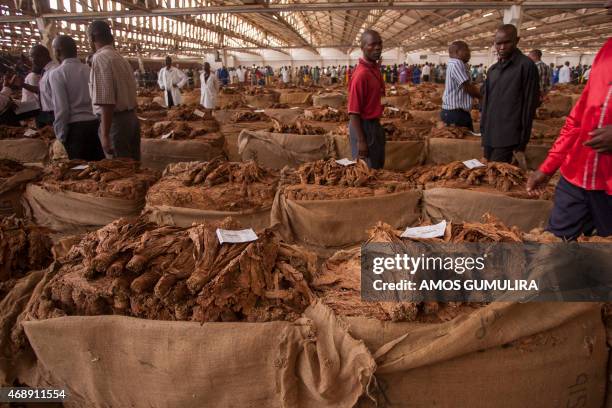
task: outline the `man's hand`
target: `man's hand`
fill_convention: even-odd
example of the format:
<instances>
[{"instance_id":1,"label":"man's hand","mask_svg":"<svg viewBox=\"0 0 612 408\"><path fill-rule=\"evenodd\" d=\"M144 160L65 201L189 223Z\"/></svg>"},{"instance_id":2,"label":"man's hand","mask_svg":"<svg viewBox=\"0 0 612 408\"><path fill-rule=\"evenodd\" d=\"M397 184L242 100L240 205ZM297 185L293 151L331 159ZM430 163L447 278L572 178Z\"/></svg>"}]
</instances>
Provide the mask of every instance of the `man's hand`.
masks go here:
<instances>
[{"instance_id":1,"label":"man's hand","mask_svg":"<svg viewBox=\"0 0 612 408\"><path fill-rule=\"evenodd\" d=\"M607 127L597 129L589 133L591 137L590 141L585 142L584 145L592 148L599 153L612 153L612 125L605 126Z\"/></svg>"},{"instance_id":2,"label":"man's hand","mask_svg":"<svg viewBox=\"0 0 612 408\"><path fill-rule=\"evenodd\" d=\"M358 143L358 157L361 159L367 159L368 155L368 148L367 144L365 140L360 139Z\"/></svg>"},{"instance_id":3,"label":"man's hand","mask_svg":"<svg viewBox=\"0 0 612 408\"><path fill-rule=\"evenodd\" d=\"M104 152L107 156L112 157L114 156L114 150L112 146L112 141L111 143L110 137L106 136L107 137L102 136L101 139L101 144Z\"/></svg>"},{"instance_id":4,"label":"man's hand","mask_svg":"<svg viewBox=\"0 0 612 408\"><path fill-rule=\"evenodd\" d=\"M529 195L532 196L537 196L542 194L549 181L552 176L544 173L539 170L535 170L529 177L526 188Z\"/></svg>"}]
</instances>

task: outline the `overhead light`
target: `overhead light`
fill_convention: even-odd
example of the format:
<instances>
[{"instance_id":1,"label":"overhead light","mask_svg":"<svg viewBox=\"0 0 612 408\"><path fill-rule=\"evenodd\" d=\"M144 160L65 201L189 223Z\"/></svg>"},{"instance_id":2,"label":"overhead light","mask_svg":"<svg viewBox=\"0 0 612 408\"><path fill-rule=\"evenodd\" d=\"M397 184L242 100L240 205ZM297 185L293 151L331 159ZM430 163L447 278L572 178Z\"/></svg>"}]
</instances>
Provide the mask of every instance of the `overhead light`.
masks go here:
<instances>
[{"instance_id":1,"label":"overhead light","mask_svg":"<svg viewBox=\"0 0 612 408\"><path fill-rule=\"evenodd\" d=\"M538 27L533 26L531 27L529 27L525 30L534 30Z\"/></svg>"},{"instance_id":2,"label":"overhead light","mask_svg":"<svg viewBox=\"0 0 612 408\"><path fill-rule=\"evenodd\" d=\"M274 15L272 17L277 20L278 20L278 16Z\"/></svg>"},{"instance_id":3,"label":"overhead light","mask_svg":"<svg viewBox=\"0 0 612 408\"><path fill-rule=\"evenodd\" d=\"M488 17L494 14L491 12L485 14L481 17Z\"/></svg>"}]
</instances>

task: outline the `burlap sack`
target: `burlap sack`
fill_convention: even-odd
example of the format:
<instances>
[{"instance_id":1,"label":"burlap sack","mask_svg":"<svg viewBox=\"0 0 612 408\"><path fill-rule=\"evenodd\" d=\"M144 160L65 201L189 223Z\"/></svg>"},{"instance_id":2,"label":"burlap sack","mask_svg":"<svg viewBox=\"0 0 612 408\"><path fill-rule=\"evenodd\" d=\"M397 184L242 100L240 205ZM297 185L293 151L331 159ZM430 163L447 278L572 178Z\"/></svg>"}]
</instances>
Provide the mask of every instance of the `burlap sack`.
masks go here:
<instances>
[{"instance_id":1,"label":"burlap sack","mask_svg":"<svg viewBox=\"0 0 612 408\"><path fill-rule=\"evenodd\" d=\"M275 168L280 169L286 166L295 167L307 162L322 159L326 159L335 157L335 149L333 139L327 135L303 135L272 133L260 131L254 132L243 130L238 137L238 151L243 161L253 160L257 161L260 165L270 168Z\"/></svg>"},{"instance_id":2,"label":"burlap sack","mask_svg":"<svg viewBox=\"0 0 612 408\"><path fill-rule=\"evenodd\" d=\"M21 200L24 191L28 182L34 180L39 176L40 172L37 168L26 168L12 176L0 181L0 216L9 216L14 214L19 217L23 217L23 210Z\"/></svg>"},{"instance_id":3,"label":"burlap sack","mask_svg":"<svg viewBox=\"0 0 612 408\"><path fill-rule=\"evenodd\" d=\"M608 353L600 314L601 306L595 303L493 303L486 307L448 322L439 324L391 323L359 318L349 318L349 331L353 337L363 340L375 357L378 366L375 375L379 391L378 398L383 407L469 407L542 408L567 406L602 407L604 402ZM362 401L359 407L372 406Z\"/></svg>"},{"instance_id":4,"label":"burlap sack","mask_svg":"<svg viewBox=\"0 0 612 408\"><path fill-rule=\"evenodd\" d=\"M78 233L96 229L122 217L137 216L144 206L144 198L137 200L125 200L113 198L99 197L67 191L50 191L44 187L34 184L29 184L26 189L22 201L27 214L34 219L38 225L47 227L57 232Z\"/></svg>"},{"instance_id":5,"label":"burlap sack","mask_svg":"<svg viewBox=\"0 0 612 408\"><path fill-rule=\"evenodd\" d=\"M256 95L244 95L244 99L247 105L253 106L253 107L262 109L267 108L274 104L274 103L278 103L279 99L279 94L275 93L270 94Z\"/></svg>"},{"instance_id":6,"label":"burlap sack","mask_svg":"<svg viewBox=\"0 0 612 408\"><path fill-rule=\"evenodd\" d=\"M385 160L384 169L401 171L406 170L424 163L427 156L427 144L423 141L387 141L385 145ZM348 138L342 135L333 135L334 141L336 147L337 157L344 158L352 158L352 155Z\"/></svg>"},{"instance_id":7,"label":"burlap sack","mask_svg":"<svg viewBox=\"0 0 612 408\"><path fill-rule=\"evenodd\" d=\"M280 94L279 103L283 103L291 105L298 105L305 104L312 105L312 96L313 96L311 92L284 92Z\"/></svg>"},{"instance_id":8,"label":"burlap sack","mask_svg":"<svg viewBox=\"0 0 612 408\"><path fill-rule=\"evenodd\" d=\"M221 126L221 132L224 137L224 151L230 161L241 161L241 157L238 151L238 138L240 133L244 130L255 132L258 131L268 131L273 126L272 122L243 122L239 123L229 123Z\"/></svg>"},{"instance_id":9,"label":"burlap sack","mask_svg":"<svg viewBox=\"0 0 612 408\"><path fill-rule=\"evenodd\" d=\"M386 96L382 98L382 103L385 105L390 105L402 109L408 110L410 107L410 95L398 95L396 96Z\"/></svg>"},{"instance_id":10,"label":"burlap sack","mask_svg":"<svg viewBox=\"0 0 612 408\"><path fill-rule=\"evenodd\" d=\"M193 223L197 223L221 221L227 217L231 217L243 227L248 228L252 228L256 231L261 230L270 226L270 218L271 206L265 208L248 211L221 211L207 210L170 206L156 206L146 205L143 211L151 221L165 225L173 225L181 227L189 227Z\"/></svg>"},{"instance_id":11,"label":"burlap sack","mask_svg":"<svg viewBox=\"0 0 612 408\"><path fill-rule=\"evenodd\" d=\"M200 96L199 91L197 94L193 92L189 92L182 95L182 103L186 105L199 105L200 103Z\"/></svg>"},{"instance_id":12,"label":"burlap sack","mask_svg":"<svg viewBox=\"0 0 612 408\"><path fill-rule=\"evenodd\" d=\"M34 271L29 273L18 281L15 285L0 302L0 386L10 386L19 376L24 369L33 365L34 356L30 349L25 345L20 343L19 339L13 336L19 332L18 325L19 317L24 311L36 286L44 276L45 271Z\"/></svg>"},{"instance_id":13,"label":"burlap sack","mask_svg":"<svg viewBox=\"0 0 612 408\"><path fill-rule=\"evenodd\" d=\"M235 123L234 118L236 114L246 112L250 112L253 110L244 108L246 109L225 109L213 110L212 113L213 118L222 126L227 124L231 124Z\"/></svg>"},{"instance_id":14,"label":"burlap sack","mask_svg":"<svg viewBox=\"0 0 612 408\"><path fill-rule=\"evenodd\" d=\"M0 159L8 159L25 163L43 163L49 160L49 147L46 141L41 139L29 138L22 138L18 139L6 139L0 140Z\"/></svg>"},{"instance_id":15,"label":"burlap sack","mask_svg":"<svg viewBox=\"0 0 612 408\"><path fill-rule=\"evenodd\" d=\"M244 102L244 98L242 94L229 94L219 93L217 96L217 102L216 100L217 105L219 108L223 108L227 105L231 104L235 102Z\"/></svg>"},{"instance_id":16,"label":"burlap sack","mask_svg":"<svg viewBox=\"0 0 612 408\"><path fill-rule=\"evenodd\" d=\"M427 164L446 164L455 161L463 161L471 159L483 157L483 148L480 140L455 139L439 138L428 138ZM525 152L528 169L536 169L543 162L547 155L551 145L545 144L529 144Z\"/></svg>"},{"instance_id":17,"label":"burlap sack","mask_svg":"<svg viewBox=\"0 0 612 408\"><path fill-rule=\"evenodd\" d=\"M158 96L153 98L152 102L157 104L161 106L166 106L165 99L163 96Z\"/></svg>"},{"instance_id":18,"label":"burlap sack","mask_svg":"<svg viewBox=\"0 0 612 408\"><path fill-rule=\"evenodd\" d=\"M367 230L380 221L385 222L397 228L403 228L416 222L422 214L419 206L422 194L419 190L351 199L325 200L295 200L287 199L281 188L277 193L273 204L271 218L271 225L278 225L279 231L285 240L301 244L314 249L336 249L360 243L367 239Z\"/></svg>"},{"instance_id":19,"label":"burlap sack","mask_svg":"<svg viewBox=\"0 0 612 408\"><path fill-rule=\"evenodd\" d=\"M560 117L565 116L569 114L573 106L574 102L571 96L567 95L558 94L550 93L546 98L542 106L545 109L549 111L553 117Z\"/></svg>"},{"instance_id":20,"label":"burlap sack","mask_svg":"<svg viewBox=\"0 0 612 408\"><path fill-rule=\"evenodd\" d=\"M482 215L488 212L509 226L517 226L523 231L528 231L532 229L545 226L552 210L552 201L546 200L524 199L509 197L502 194L447 188L434 188L423 191L423 208L424 216L435 222L444 220L456 222L482 222Z\"/></svg>"},{"instance_id":21,"label":"burlap sack","mask_svg":"<svg viewBox=\"0 0 612 408\"><path fill-rule=\"evenodd\" d=\"M117 316L65 317L24 323L25 331L39 361L40 378L32 385L51 384L56 388L67 388L70 393L69 406L80 407L210 407L351 408L364 392L375 369L374 360L363 343L352 338L341 323L328 308L320 304L314 304L305 311L303 318L295 322L247 323L211 323L154 321Z\"/></svg>"},{"instance_id":22,"label":"burlap sack","mask_svg":"<svg viewBox=\"0 0 612 408\"><path fill-rule=\"evenodd\" d=\"M141 139L141 161L143 166L157 170L164 170L167 165L171 163L194 161L206 161L223 154L222 143L218 146L214 143L210 143L200 140L176 140L154 139Z\"/></svg>"},{"instance_id":23,"label":"burlap sack","mask_svg":"<svg viewBox=\"0 0 612 408\"><path fill-rule=\"evenodd\" d=\"M440 111L438 110L431 111L409 110L409 113L416 119L428 120L429 121L434 124L440 120Z\"/></svg>"},{"instance_id":24,"label":"burlap sack","mask_svg":"<svg viewBox=\"0 0 612 408\"><path fill-rule=\"evenodd\" d=\"M318 107L327 106L335 108L339 108L346 107L347 103L346 95L338 92L333 92L331 93L326 93L317 95L313 95L312 99L313 101L313 106Z\"/></svg>"}]
</instances>

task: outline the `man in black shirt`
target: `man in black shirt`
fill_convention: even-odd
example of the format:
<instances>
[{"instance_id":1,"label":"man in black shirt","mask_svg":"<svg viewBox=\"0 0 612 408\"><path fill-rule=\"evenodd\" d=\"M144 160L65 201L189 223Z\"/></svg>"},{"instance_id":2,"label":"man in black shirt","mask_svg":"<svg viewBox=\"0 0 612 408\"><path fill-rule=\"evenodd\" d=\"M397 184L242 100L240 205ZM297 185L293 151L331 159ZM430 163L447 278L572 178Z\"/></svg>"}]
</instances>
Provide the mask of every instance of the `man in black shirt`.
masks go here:
<instances>
[{"instance_id":1,"label":"man in black shirt","mask_svg":"<svg viewBox=\"0 0 612 408\"><path fill-rule=\"evenodd\" d=\"M521 157L530 139L532 124L539 101L539 77L536 65L516 47L519 41L516 26L508 24L500 27L497 31L495 37L495 45L498 55L498 61L489 69L483 89L484 96L481 121L482 144L484 148L484 157L490 161L511 162L516 152Z\"/></svg>"}]
</instances>

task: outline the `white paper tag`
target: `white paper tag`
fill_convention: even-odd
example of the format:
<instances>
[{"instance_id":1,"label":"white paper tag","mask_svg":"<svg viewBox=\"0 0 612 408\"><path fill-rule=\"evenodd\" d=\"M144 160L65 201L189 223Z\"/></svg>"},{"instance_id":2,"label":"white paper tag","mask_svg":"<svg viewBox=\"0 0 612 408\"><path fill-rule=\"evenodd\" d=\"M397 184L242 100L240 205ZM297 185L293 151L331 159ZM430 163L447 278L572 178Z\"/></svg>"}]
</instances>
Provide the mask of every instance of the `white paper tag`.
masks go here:
<instances>
[{"instance_id":1,"label":"white paper tag","mask_svg":"<svg viewBox=\"0 0 612 408\"><path fill-rule=\"evenodd\" d=\"M447 224L446 220L434 225L418 227L408 228L401 234L401 238L434 238L444 236Z\"/></svg>"},{"instance_id":2,"label":"white paper tag","mask_svg":"<svg viewBox=\"0 0 612 408\"><path fill-rule=\"evenodd\" d=\"M254 110L254 113L263 113L266 111L262 109L257 109L259 110Z\"/></svg>"},{"instance_id":3,"label":"white paper tag","mask_svg":"<svg viewBox=\"0 0 612 408\"><path fill-rule=\"evenodd\" d=\"M255 106L248 104L246 106L251 108L255 108Z\"/></svg>"},{"instance_id":4,"label":"white paper tag","mask_svg":"<svg viewBox=\"0 0 612 408\"><path fill-rule=\"evenodd\" d=\"M88 168L90 166L86 165L78 165L70 169L75 170L83 170Z\"/></svg>"},{"instance_id":5,"label":"white paper tag","mask_svg":"<svg viewBox=\"0 0 612 408\"><path fill-rule=\"evenodd\" d=\"M397 112L401 110L400 109L395 107L388 107L389 110Z\"/></svg>"},{"instance_id":6,"label":"white paper tag","mask_svg":"<svg viewBox=\"0 0 612 408\"><path fill-rule=\"evenodd\" d=\"M469 159L471 160L463 161L463 163L468 169L472 169L481 167L485 167L486 165L476 159Z\"/></svg>"},{"instance_id":7,"label":"white paper tag","mask_svg":"<svg viewBox=\"0 0 612 408\"><path fill-rule=\"evenodd\" d=\"M220 244L227 243L241 243L254 241L258 239L256 234L253 229L237 230L228 230L216 228L216 234Z\"/></svg>"},{"instance_id":8,"label":"white paper tag","mask_svg":"<svg viewBox=\"0 0 612 408\"><path fill-rule=\"evenodd\" d=\"M149 119L142 117L137 117L138 119L143 121L147 121Z\"/></svg>"},{"instance_id":9,"label":"white paper tag","mask_svg":"<svg viewBox=\"0 0 612 408\"><path fill-rule=\"evenodd\" d=\"M333 112L337 113L338 111L338 109L331 107L328 108L328 109Z\"/></svg>"},{"instance_id":10,"label":"white paper tag","mask_svg":"<svg viewBox=\"0 0 612 408\"><path fill-rule=\"evenodd\" d=\"M351 165L356 164L356 161L353 161L346 158L342 158L344 159L336 160L336 163L344 166L348 166Z\"/></svg>"},{"instance_id":11,"label":"white paper tag","mask_svg":"<svg viewBox=\"0 0 612 408\"><path fill-rule=\"evenodd\" d=\"M197 109L195 111L194 109L194 114L197 116L202 118L205 117L206 114L203 112Z\"/></svg>"},{"instance_id":12,"label":"white paper tag","mask_svg":"<svg viewBox=\"0 0 612 408\"><path fill-rule=\"evenodd\" d=\"M24 133L24 136L27 137L32 137L37 135L39 133L35 130L31 129L27 129Z\"/></svg>"},{"instance_id":13,"label":"white paper tag","mask_svg":"<svg viewBox=\"0 0 612 408\"><path fill-rule=\"evenodd\" d=\"M470 131L469 133L473 135L474 136L481 137L481 133L477 133Z\"/></svg>"},{"instance_id":14,"label":"white paper tag","mask_svg":"<svg viewBox=\"0 0 612 408\"><path fill-rule=\"evenodd\" d=\"M161 139L167 139L169 138L173 135L174 131L170 131L170 132L161 136Z\"/></svg>"},{"instance_id":15,"label":"white paper tag","mask_svg":"<svg viewBox=\"0 0 612 408\"><path fill-rule=\"evenodd\" d=\"M299 109L299 107L295 106L297 107L292 107L289 109L296 110L294 109Z\"/></svg>"}]
</instances>

